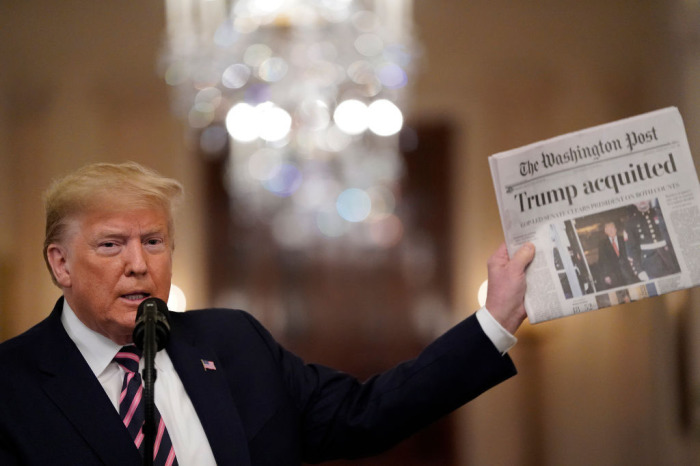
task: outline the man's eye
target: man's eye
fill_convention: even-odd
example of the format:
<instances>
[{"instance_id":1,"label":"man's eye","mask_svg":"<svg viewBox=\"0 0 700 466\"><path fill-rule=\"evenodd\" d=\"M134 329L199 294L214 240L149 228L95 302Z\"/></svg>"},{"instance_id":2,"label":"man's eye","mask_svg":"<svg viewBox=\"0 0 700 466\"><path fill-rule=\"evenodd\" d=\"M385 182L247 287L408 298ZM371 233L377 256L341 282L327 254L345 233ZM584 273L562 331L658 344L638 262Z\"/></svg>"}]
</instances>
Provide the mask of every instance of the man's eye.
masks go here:
<instances>
[{"instance_id":1,"label":"man's eye","mask_svg":"<svg viewBox=\"0 0 700 466\"><path fill-rule=\"evenodd\" d=\"M150 248L154 250L160 250L163 246L165 243L163 239L161 238L149 238L144 242L145 246Z\"/></svg>"},{"instance_id":2,"label":"man's eye","mask_svg":"<svg viewBox=\"0 0 700 466\"><path fill-rule=\"evenodd\" d=\"M98 244L98 251L100 251L105 254L113 254L118 252L119 250L119 244L115 241L105 241Z\"/></svg>"}]
</instances>

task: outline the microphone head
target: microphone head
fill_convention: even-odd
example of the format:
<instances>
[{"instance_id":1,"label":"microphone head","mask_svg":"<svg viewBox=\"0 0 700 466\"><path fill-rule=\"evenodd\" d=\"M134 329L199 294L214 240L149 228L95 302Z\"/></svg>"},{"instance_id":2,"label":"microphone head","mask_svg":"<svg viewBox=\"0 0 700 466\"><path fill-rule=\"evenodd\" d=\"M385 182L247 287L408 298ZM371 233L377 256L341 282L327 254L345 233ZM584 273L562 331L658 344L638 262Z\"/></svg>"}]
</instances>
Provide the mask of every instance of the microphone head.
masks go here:
<instances>
[{"instance_id":1,"label":"microphone head","mask_svg":"<svg viewBox=\"0 0 700 466\"><path fill-rule=\"evenodd\" d=\"M155 336L157 351L161 350L166 346L169 339L170 332L169 311L167 305L163 300L154 297L150 297L141 302L138 308L135 322L136 322L132 337L135 344L139 349L144 350L145 330L147 324L151 324L155 325Z\"/></svg>"}]
</instances>

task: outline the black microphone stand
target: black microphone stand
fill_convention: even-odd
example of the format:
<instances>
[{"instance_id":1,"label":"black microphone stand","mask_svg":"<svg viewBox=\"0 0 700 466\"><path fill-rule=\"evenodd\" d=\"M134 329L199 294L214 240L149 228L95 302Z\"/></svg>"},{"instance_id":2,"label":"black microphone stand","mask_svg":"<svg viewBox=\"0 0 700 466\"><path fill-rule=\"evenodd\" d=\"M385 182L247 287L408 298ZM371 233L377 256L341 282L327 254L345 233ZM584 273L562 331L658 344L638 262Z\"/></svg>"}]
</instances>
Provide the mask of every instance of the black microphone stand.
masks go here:
<instances>
[{"instance_id":1,"label":"black microphone stand","mask_svg":"<svg viewBox=\"0 0 700 466\"><path fill-rule=\"evenodd\" d=\"M143 428L144 436L144 455L143 462L144 466L153 466L153 454L156 429L154 419L155 415L154 386L157 375L157 373L154 363L155 355L157 351L156 332L156 319L155 312L151 312L145 311L144 316L145 321L143 349L144 363L143 373L144 387L143 391L145 420Z\"/></svg>"},{"instance_id":2,"label":"black microphone stand","mask_svg":"<svg viewBox=\"0 0 700 466\"><path fill-rule=\"evenodd\" d=\"M168 342L170 329L167 304L158 298L152 297L143 301L138 307L133 337L134 342L142 351L144 364L142 374L144 385L142 396L145 416L143 428L144 440L144 452L143 465L152 466L154 461L153 457L154 445L156 434L155 416L156 412L154 396L154 387L157 375L154 362L157 351L164 348Z\"/></svg>"}]
</instances>

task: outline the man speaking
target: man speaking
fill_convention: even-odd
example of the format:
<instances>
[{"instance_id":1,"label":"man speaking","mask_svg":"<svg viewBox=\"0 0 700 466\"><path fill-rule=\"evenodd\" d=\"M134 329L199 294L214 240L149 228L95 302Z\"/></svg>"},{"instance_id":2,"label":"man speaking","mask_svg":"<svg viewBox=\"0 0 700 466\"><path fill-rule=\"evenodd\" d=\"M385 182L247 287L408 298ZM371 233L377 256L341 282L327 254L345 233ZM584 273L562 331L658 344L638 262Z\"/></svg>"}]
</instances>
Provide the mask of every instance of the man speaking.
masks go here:
<instances>
[{"instance_id":1,"label":"man speaking","mask_svg":"<svg viewBox=\"0 0 700 466\"><path fill-rule=\"evenodd\" d=\"M309 364L282 348L254 318L242 311L211 309L169 314L169 335L162 351L155 352L155 403L153 444L144 445L143 354L133 341L137 311L144 301L155 298L168 301L175 237L172 208L182 194L181 184L134 163L89 165L53 183L45 194L46 224L44 256L53 280L63 294L48 317L27 332L0 345L0 465L140 465L145 452L152 452L154 464L205 465L289 465L371 455L381 452L516 373L507 351L515 341L513 335L524 319L525 269L535 255L529 243L510 259L503 244L488 261L489 287L486 305L428 346L417 358L362 382L347 374L319 365Z\"/></svg>"}]
</instances>

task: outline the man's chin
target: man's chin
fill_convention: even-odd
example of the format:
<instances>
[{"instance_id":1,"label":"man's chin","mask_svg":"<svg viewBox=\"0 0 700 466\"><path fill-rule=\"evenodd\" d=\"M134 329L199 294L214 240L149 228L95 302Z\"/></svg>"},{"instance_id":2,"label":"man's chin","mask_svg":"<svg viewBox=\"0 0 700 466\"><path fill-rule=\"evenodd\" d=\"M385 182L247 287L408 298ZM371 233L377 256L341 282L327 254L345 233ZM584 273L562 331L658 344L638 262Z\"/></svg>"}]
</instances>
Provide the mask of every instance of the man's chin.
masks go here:
<instances>
[{"instance_id":1,"label":"man's chin","mask_svg":"<svg viewBox=\"0 0 700 466\"><path fill-rule=\"evenodd\" d=\"M125 345L133 343L133 332L135 325L135 320L136 312L131 313L124 321L119 323L119 325L114 328L112 334L109 338L116 343L121 345Z\"/></svg>"}]
</instances>

